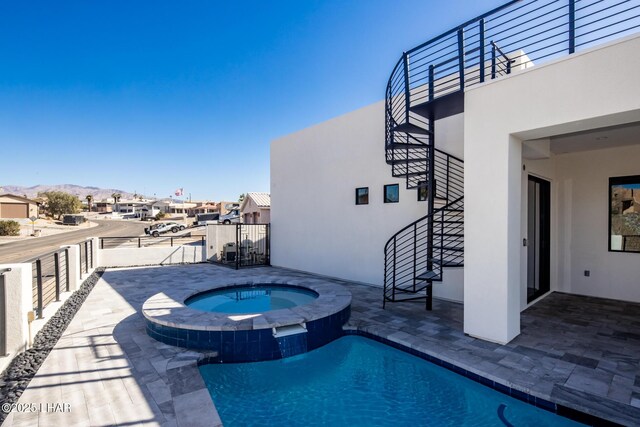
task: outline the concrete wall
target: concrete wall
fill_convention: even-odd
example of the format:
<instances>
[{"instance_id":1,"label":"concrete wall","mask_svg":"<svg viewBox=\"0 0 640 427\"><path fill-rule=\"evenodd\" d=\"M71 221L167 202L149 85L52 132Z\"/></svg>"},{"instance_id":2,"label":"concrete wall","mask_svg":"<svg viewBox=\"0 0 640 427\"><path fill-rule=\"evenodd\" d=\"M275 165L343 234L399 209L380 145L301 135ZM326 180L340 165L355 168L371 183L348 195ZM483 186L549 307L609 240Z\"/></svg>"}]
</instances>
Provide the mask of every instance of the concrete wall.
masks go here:
<instances>
[{"instance_id":1,"label":"concrete wall","mask_svg":"<svg viewBox=\"0 0 640 427\"><path fill-rule=\"evenodd\" d=\"M224 245L233 244L235 247L236 237L236 231L237 229L235 224L226 225L222 224L214 224L206 226L206 250L205 259L208 260L219 262L223 260Z\"/></svg>"},{"instance_id":2,"label":"concrete wall","mask_svg":"<svg viewBox=\"0 0 640 427\"><path fill-rule=\"evenodd\" d=\"M271 226L272 234L271 245L272 265L284 267L381 286L384 266L383 252L386 241L401 228L426 214L427 202L418 202L416 190L405 190L405 180L391 177L391 167L385 163L384 138L384 103L380 102L275 140L271 146ZM436 137L440 148L462 158L462 114L436 122ZM440 297L462 301L461 270L445 273L445 283L434 285L434 294ZM383 204L383 185L398 183L400 188L399 203ZM359 187L369 187L369 205L355 205L355 190Z\"/></svg>"},{"instance_id":3,"label":"concrete wall","mask_svg":"<svg viewBox=\"0 0 640 427\"><path fill-rule=\"evenodd\" d=\"M205 261L204 253L204 249L201 245L196 246L184 245L186 246L163 247L125 248L104 249L100 250L100 267L121 267L151 265L161 265L187 263L197 263Z\"/></svg>"},{"instance_id":4,"label":"concrete wall","mask_svg":"<svg viewBox=\"0 0 640 427\"><path fill-rule=\"evenodd\" d=\"M611 43L472 88L466 92L464 132L465 168L465 264L464 281L465 303L465 333L495 342L508 342L520 333L521 273L522 141L640 121L640 87L637 83L637 70L640 66L640 37L634 36ZM611 66L625 61L625 67Z\"/></svg>"}]
</instances>

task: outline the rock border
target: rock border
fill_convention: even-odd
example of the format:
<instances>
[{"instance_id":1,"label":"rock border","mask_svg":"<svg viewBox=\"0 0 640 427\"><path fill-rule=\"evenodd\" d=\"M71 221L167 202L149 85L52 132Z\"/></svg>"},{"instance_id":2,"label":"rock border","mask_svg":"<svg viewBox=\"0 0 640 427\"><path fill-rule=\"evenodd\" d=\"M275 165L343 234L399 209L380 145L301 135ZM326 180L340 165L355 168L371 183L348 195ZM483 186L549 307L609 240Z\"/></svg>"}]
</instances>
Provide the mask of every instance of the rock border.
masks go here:
<instances>
[{"instance_id":1,"label":"rock border","mask_svg":"<svg viewBox=\"0 0 640 427\"><path fill-rule=\"evenodd\" d=\"M11 362L0 375L0 405L17 403L20 397L46 358L63 334L69 324L105 271L105 268L96 268L88 278L82 284L79 289L72 294L34 337L33 346L29 349L16 355ZM0 425L10 413L0 410Z\"/></svg>"}]
</instances>

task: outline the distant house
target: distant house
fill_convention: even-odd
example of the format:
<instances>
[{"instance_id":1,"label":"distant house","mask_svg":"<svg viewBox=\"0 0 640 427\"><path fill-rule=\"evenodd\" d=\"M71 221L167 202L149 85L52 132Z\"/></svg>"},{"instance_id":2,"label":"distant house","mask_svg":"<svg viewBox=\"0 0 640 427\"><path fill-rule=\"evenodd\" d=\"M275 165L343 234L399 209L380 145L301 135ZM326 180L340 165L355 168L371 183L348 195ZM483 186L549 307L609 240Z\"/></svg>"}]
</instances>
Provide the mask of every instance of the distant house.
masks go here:
<instances>
[{"instance_id":1,"label":"distant house","mask_svg":"<svg viewBox=\"0 0 640 427\"><path fill-rule=\"evenodd\" d=\"M266 224L270 222L270 209L271 203L270 194L266 193L247 193L241 205L240 209L244 224Z\"/></svg>"},{"instance_id":2,"label":"distant house","mask_svg":"<svg viewBox=\"0 0 640 427\"><path fill-rule=\"evenodd\" d=\"M153 203L153 206L157 208L161 211L167 214L188 214L192 209L196 207L196 203L186 202L178 200L166 199L161 199L163 200L158 200Z\"/></svg>"},{"instance_id":3,"label":"distant house","mask_svg":"<svg viewBox=\"0 0 640 427\"><path fill-rule=\"evenodd\" d=\"M19 196L10 194L0 194L0 219L5 219L10 218L15 219L37 217L38 215L38 203L34 200Z\"/></svg>"},{"instance_id":4,"label":"distant house","mask_svg":"<svg viewBox=\"0 0 640 427\"><path fill-rule=\"evenodd\" d=\"M113 210L113 201L108 201L102 200L104 201L94 202L92 208L93 212L104 213L111 213Z\"/></svg>"},{"instance_id":5,"label":"distant house","mask_svg":"<svg viewBox=\"0 0 640 427\"><path fill-rule=\"evenodd\" d=\"M193 215L201 214L214 213L219 213L219 208L218 204L205 202L206 203L199 204L195 207L191 209L189 213Z\"/></svg>"}]
</instances>

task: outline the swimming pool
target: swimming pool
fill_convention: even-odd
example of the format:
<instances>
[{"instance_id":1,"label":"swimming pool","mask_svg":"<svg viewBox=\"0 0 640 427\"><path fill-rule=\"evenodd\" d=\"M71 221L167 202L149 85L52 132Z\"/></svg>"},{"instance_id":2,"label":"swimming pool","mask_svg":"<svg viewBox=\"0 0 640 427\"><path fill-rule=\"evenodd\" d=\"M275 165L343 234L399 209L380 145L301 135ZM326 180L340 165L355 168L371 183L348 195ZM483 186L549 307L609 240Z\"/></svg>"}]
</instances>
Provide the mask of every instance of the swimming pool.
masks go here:
<instances>
[{"instance_id":1,"label":"swimming pool","mask_svg":"<svg viewBox=\"0 0 640 427\"><path fill-rule=\"evenodd\" d=\"M200 366L200 371L225 426L401 426L405 425L454 426L574 426L578 423L517 400L417 357L369 339L357 336L345 336L313 351L291 358L272 361L242 364L212 364Z\"/></svg>"},{"instance_id":2,"label":"swimming pool","mask_svg":"<svg viewBox=\"0 0 640 427\"><path fill-rule=\"evenodd\" d=\"M260 313L272 310L286 309L310 303L318 298L318 294L310 289L289 286L287 287L268 284L263 285L239 286L212 290L192 296L185 301L185 305L195 309L212 312L218 312L230 314L243 314Z\"/></svg>"}]
</instances>

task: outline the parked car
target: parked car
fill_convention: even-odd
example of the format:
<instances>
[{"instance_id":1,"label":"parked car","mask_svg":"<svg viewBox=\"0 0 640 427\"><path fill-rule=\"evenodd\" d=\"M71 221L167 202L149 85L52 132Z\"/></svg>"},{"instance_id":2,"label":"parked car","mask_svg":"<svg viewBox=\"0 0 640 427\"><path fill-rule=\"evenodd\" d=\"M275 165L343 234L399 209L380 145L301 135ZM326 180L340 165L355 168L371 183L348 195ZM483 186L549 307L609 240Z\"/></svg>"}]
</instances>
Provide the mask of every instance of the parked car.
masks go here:
<instances>
[{"instance_id":1,"label":"parked car","mask_svg":"<svg viewBox=\"0 0 640 427\"><path fill-rule=\"evenodd\" d=\"M196 217L195 225L197 226L201 225L205 225L207 221L218 221L220 217L220 213L207 213L205 214L197 214Z\"/></svg>"},{"instance_id":2,"label":"parked car","mask_svg":"<svg viewBox=\"0 0 640 427\"><path fill-rule=\"evenodd\" d=\"M239 209L233 209L226 214L221 216L220 217L218 221L220 223L224 224L239 223L241 222L240 211Z\"/></svg>"},{"instance_id":3,"label":"parked car","mask_svg":"<svg viewBox=\"0 0 640 427\"><path fill-rule=\"evenodd\" d=\"M79 225L85 222L86 220L87 219L83 216L79 215L64 215L63 218L63 225Z\"/></svg>"},{"instance_id":4,"label":"parked car","mask_svg":"<svg viewBox=\"0 0 640 427\"><path fill-rule=\"evenodd\" d=\"M151 227L145 228L145 233L154 237L158 237L161 233L162 234L166 233L170 231L174 233L185 229L187 227L183 224L175 223L174 221L169 223L161 223L152 225Z\"/></svg>"}]
</instances>

